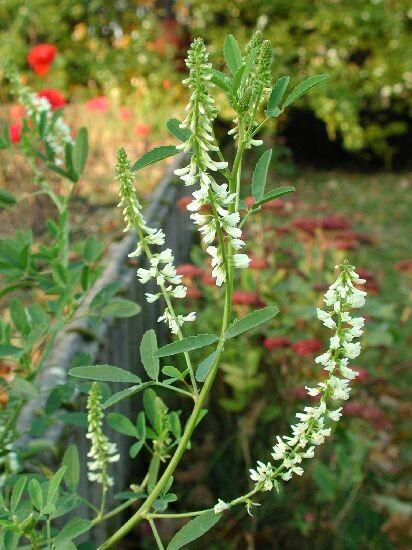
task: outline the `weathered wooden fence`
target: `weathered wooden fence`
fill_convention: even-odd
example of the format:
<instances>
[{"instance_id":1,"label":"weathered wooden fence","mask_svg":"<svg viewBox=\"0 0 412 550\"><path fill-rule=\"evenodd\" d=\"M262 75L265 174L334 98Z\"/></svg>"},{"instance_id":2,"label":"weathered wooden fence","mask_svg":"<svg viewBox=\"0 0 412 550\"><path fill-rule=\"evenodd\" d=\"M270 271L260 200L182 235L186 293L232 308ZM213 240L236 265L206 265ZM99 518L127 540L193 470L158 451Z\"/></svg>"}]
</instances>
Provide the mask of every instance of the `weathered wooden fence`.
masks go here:
<instances>
[{"instance_id":1,"label":"weathered wooden fence","mask_svg":"<svg viewBox=\"0 0 412 550\"><path fill-rule=\"evenodd\" d=\"M93 338L83 336L88 322L83 320L73 324L58 336L56 343L47 364L38 377L42 390L47 390L66 382L68 369L74 358L81 353L87 353L92 357L92 364L108 364L117 366L139 375L142 371L139 354L139 343L144 332L154 326L162 339L167 338L166 326L157 324L157 320L162 311L162 304L158 302L149 305L145 299L145 292L155 292L153 282L143 285L139 284L136 275L136 267L129 264L128 255L136 246L136 235L127 234L120 242L112 245L108 251L105 271L90 291L85 301L84 310L100 289L110 283L121 280L124 291L123 296L139 303L142 309L139 315L126 319L106 319L100 325L98 331ZM178 181L172 173L182 158L177 158L170 168L152 196L145 214L149 225L163 229L166 236L166 246L173 250L176 265L187 260L192 237L192 227L187 214L181 212L176 204L177 200L189 192ZM87 453L89 449L89 441L85 438L84 428L57 423L44 437L62 449L72 442L77 445L81 459L80 495L98 505L100 498L100 486L89 482L87 478ZM120 462L114 465L117 491L127 489L133 468L129 453L130 439L111 431L110 440L116 442L122 457ZM30 426L39 410L44 407L45 400L30 403L24 411L21 424L21 429ZM137 398L121 402L112 409L128 416L132 414L135 418L139 402ZM104 528L100 527L95 529L92 538L96 543L105 538ZM88 518L91 512L88 508L82 507L80 513L82 517ZM113 391L124 389L124 385L111 384ZM114 528L121 518L114 518L108 530ZM119 501L108 502L108 506L119 504ZM84 400L79 401L84 411ZM140 263L144 267L144 259Z\"/></svg>"}]
</instances>

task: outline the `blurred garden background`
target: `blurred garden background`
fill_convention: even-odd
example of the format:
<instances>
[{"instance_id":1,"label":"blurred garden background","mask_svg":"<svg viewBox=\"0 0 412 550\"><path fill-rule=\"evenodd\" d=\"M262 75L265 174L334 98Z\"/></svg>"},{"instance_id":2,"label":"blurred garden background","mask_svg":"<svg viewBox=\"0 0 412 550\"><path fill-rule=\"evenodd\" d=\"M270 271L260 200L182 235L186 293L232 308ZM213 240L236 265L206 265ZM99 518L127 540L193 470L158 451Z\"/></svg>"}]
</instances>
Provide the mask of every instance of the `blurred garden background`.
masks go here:
<instances>
[{"instance_id":1,"label":"blurred garden background","mask_svg":"<svg viewBox=\"0 0 412 550\"><path fill-rule=\"evenodd\" d=\"M255 518L236 512L224 526L216 529L198 548L407 548L411 543L412 489L410 482L409 426L412 409L408 387L410 379L411 247L412 6L408 0L250 0L106 1L1 0L0 4L0 120L16 150L0 151L0 187L13 195L31 191L32 168L18 152L24 131L24 112L16 103L1 63L7 59L17 65L22 81L62 112L72 128L88 127L90 157L74 198L74 234L79 243L93 233L106 248L123 235L113 171L117 148L124 146L133 160L157 145L175 143L165 124L171 116L182 120L188 92L182 86L186 48L193 37L204 36L214 61L219 61L225 36L232 32L243 46L258 27L274 46L274 76L290 75L293 83L302 77L327 72L331 78L267 127L264 144L273 148L269 185L292 185L297 189L292 198L273 200L247 229L257 244L250 269L242 275L243 291L234 294L234 308L241 316L252 306L274 301L282 312L262 333L253 332L244 347L228 351L213 397L215 404L176 479L184 488L184 503L197 508L211 506L219 497L229 500L248 488L246 470L264 452L273 433L283 433L305 395L304 387L313 379L313 359L327 337L315 319L314 306L333 277L333 266L348 256L368 282L367 327L353 398L345 405L343 421L301 479L285 484L280 494L266 499ZM220 297L204 271L196 244L187 263L179 267L190 290L188 307L202 311L197 324L211 333ZM44 221L53 216L53 205L42 196L0 213L0 238L12 236L16 230L32 230L39 242L46 239ZM137 191L144 202L155 188L166 167L167 160L138 174ZM219 113L219 132L223 135L230 127L230 105ZM150 533L140 531L142 549L154 547ZM50 173L51 180L59 186L59 175ZM256 158L248 160L251 175ZM243 195L247 203L250 190L245 187ZM158 527L168 533L167 521Z\"/></svg>"}]
</instances>

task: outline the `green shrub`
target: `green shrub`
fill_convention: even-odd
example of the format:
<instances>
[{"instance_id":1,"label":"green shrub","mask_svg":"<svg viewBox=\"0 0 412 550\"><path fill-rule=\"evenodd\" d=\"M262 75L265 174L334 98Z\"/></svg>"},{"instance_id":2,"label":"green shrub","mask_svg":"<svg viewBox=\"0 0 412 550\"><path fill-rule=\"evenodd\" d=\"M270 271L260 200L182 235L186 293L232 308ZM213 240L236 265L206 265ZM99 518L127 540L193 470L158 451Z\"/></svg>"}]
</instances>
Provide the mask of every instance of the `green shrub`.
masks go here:
<instances>
[{"instance_id":1,"label":"green shrub","mask_svg":"<svg viewBox=\"0 0 412 550\"><path fill-rule=\"evenodd\" d=\"M367 148L389 165L394 152L393 138L407 131L406 117L411 106L410 91L412 86L411 43L408 34L412 12L408 0L393 2L386 0L337 0L333 2L313 2L309 0L296 0L292 3L287 0L230 0L223 2L216 0L187 0L178 4L178 16L194 36L201 34L211 43L211 51L216 53L222 50L224 38L228 32L235 32L239 42L243 44L251 34L258 16L257 25L274 45L274 68L276 76L290 74L296 81L304 74L328 73L332 77L326 91L317 91L306 97L306 104L325 124L330 139L342 138L344 149L355 152Z\"/></svg>"}]
</instances>

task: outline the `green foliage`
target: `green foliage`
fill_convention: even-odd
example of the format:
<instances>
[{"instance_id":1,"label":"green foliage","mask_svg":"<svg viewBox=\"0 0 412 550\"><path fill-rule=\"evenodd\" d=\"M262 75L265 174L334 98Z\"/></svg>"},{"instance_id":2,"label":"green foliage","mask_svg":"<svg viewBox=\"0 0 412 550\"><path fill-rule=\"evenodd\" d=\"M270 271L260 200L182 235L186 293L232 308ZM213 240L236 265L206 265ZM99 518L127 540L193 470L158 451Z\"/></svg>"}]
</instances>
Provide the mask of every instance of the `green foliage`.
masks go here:
<instances>
[{"instance_id":1,"label":"green foliage","mask_svg":"<svg viewBox=\"0 0 412 550\"><path fill-rule=\"evenodd\" d=\"M188 544L198 539L211 529L221 518L223 514L215 514L213 510L204 513L196 517L187 524L176 534L168 545L167 550L178 550Z\"/></svg>"},{"instance_id":2,"label":"green foliage","mask_svg":"<svg viewBox=\"0 0 412 550\"><path fill-rule=\"evenodd\" d=\"M407 131L406 118L410 109L410 76L409 1L403 0L394 3L383 1L366 3L355 0L313 3L309 0L297 0L291 9L288 1L254 0L231 0L227 2L192 0L184 5L190 11L180 18L194 37L201 33L211 45L211 49L217 54L223 50L227 33L234 32L241 46L246 44L256 23L263 35L271 40L275 53L274 73L276 77L286 74L291 76L291 82L296 85L303 71L309 75L327 71L332 81L321 93L314 92L307 96L303 105L324 122L331 139L342 138L344 147L350 151L369 149L389 163L394 152L391 139ZM270 116L278 116L283 87L287 85L287 77L281 77L269 103Z\"/></svg>"}]
</instances>

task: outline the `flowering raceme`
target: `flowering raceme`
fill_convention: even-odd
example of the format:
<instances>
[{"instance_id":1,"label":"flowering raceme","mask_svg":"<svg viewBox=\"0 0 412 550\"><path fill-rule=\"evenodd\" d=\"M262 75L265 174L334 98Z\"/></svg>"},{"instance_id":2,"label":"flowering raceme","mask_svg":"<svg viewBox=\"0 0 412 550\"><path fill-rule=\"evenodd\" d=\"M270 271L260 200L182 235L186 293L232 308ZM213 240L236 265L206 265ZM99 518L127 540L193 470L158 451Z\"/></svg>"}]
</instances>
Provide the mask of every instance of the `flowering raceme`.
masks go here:
<instances>
[{"instance_id":1,"label":"flowering raceme","mask_svg":"<svg viewBox=\"0 0 412 550\"><path fill-rule=\"evenodd\" d=\"M303 459L314 457L315 446L320 445L331 432L330 421L337 422L341 416L342 407L334 408L333 402L348 399L350 391L349 382L357 376L357 372L351 369L348 364L349 360L359 356L361 348L359 342L353 341L363 334L364 319L360 317L352 317L348 310L362 307L365 302L365 292L357 289L355 285L365 284L365 280L360 278L352 266L344 262L337 280L329 288L323 300L328 310L317 309L317 316L327 328L331 329L334 333L330 340L329 350L315 359L316 364L321 364L329 377L315 386L306 388L309 396L319 397L318 405L305 407L303 412L297 413L298 422L292 426L292 434L288 436L278 437L272 453L273 460L281 463L275 467L270 461L266 464L259 461L256 468L250 470L250 476L260 490L271 490L278 478L288 481L294 474L301 476L304 470L301 465Z\"/></svg>"},{"instance_id":2,"label":"flowering raceme","mask_svg":"<svg viewBox=\"0 0 412 550\"><path fill-rule=\"evenodd\" d=\"M149 262L149 268L139 268L137 274L139 281L144 284L154 279L160 291L156 293L146 293L146 298L149 303L156 302L162 295L166 303L166 307L163 315L159 317L158 321L164 321L169 327L173 334L179 334L181 326L186 322L195 320L196 315L194 311L186 315L176 315L170 298L185 298L187 291L186 286L182 284L183 275L178 275L174 264L174 260L171 249L166 249L158 253L152 252L151 246L163 246L165 242L165 237L162 230L149 228L141 212L142 208L138 200L134 184L135 178L124 150L122 149L118 152L117 178L120 183L120 194L121 200L118 206L123 208L123 213L126 224L125 232L131 229L136 231L139 239L136 249L128 257L138 257L144 252Z\"/></svg>"},{"instance_id":3,"label":"flowering raceme","mask_svg":"<svg viewBox=\"0 0 412 550\"><path fill-rule=\"evenodd\" d=\"M207 252L212 258L212 274L218 287L225 282L229 267L221 247L212 245L217 237L220 242L226 240L234 251L239 251L244 245L241 228L239 228L240 216L238 212L232 212L235 203L236 193L230 193L227 184L218 184L210 173L227 169L227 162L213 160L211 154L220 152L217 146L212 125L217 113L216 105L207 90L215 85L211 83L212 67L208 60L208 54L202 39L196 39L190 48L186 62L190 71L189 76L183 83L188 86L191 92L190 100L186 108L188 114L180 126L190 131L189 139L177 148L191 153L190 163L185 167L175 170L175 174L179 176L186 185L199 184L200 188L193 192L193 201L186 206L191 213L191 219L199 228ZM247 268L250 261L246 254L235 253L232 258L234 268Z\"/></svg>"}]
</instances>

